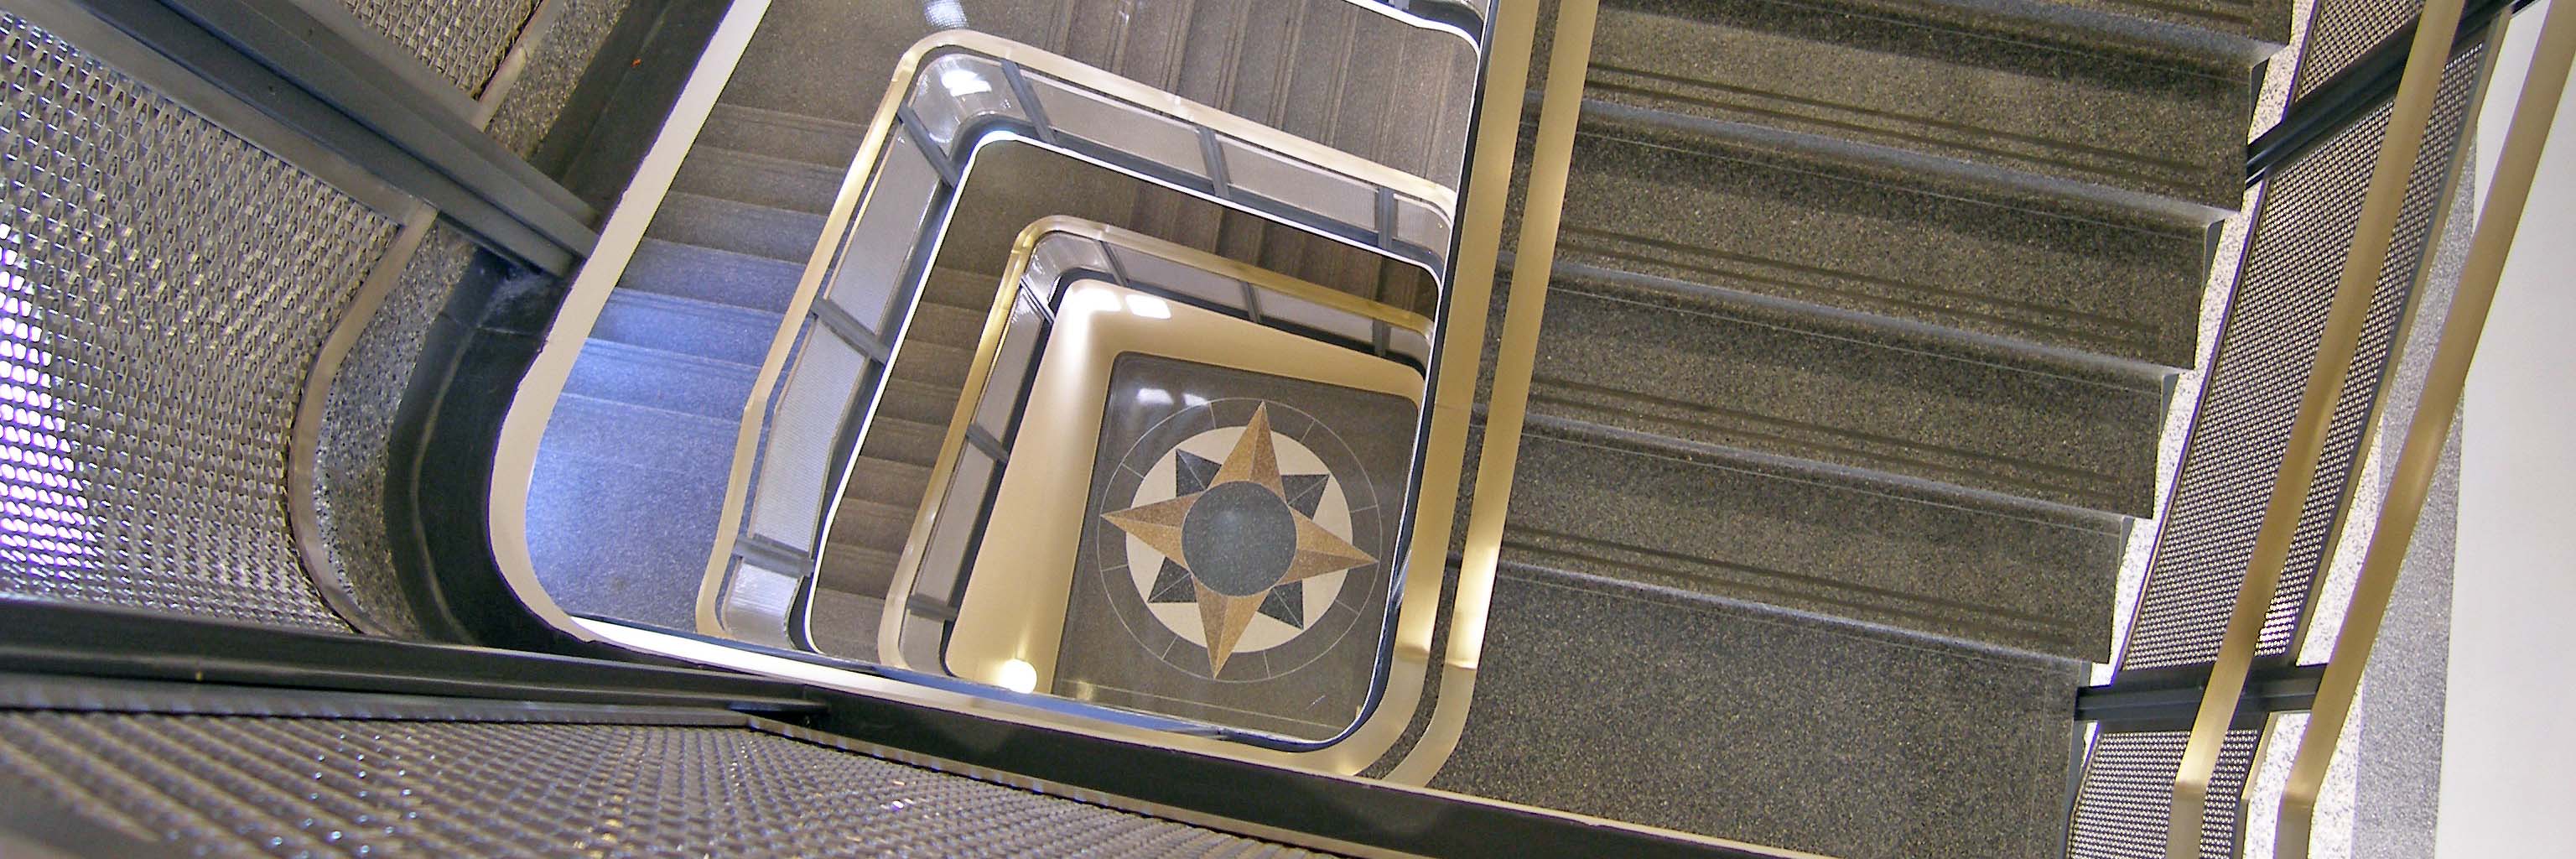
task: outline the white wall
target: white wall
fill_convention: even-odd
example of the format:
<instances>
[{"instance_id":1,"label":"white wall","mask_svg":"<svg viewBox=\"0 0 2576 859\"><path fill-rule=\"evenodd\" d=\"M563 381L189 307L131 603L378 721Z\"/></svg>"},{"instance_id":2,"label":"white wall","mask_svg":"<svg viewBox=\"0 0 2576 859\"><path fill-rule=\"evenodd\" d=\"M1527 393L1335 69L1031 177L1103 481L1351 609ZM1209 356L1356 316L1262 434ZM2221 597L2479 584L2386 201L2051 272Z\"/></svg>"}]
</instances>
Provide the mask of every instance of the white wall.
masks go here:
<instances>
[{"instance_id":1,"label":"white wall","mask_svg":"<svg viewBox=\"0 0 2576 859\"><path fill-rule=\"evenodd\" d=\"M2576 96L2563 103L2465 393L2457 561L2436 855L2446 859L2576 855L2576 701L2576 432L2576 282L2576 131ZM2518 17L2478 130L2481 182L2490 176L2546 4L2540 2Z\"/></svg>"}]
</instances>

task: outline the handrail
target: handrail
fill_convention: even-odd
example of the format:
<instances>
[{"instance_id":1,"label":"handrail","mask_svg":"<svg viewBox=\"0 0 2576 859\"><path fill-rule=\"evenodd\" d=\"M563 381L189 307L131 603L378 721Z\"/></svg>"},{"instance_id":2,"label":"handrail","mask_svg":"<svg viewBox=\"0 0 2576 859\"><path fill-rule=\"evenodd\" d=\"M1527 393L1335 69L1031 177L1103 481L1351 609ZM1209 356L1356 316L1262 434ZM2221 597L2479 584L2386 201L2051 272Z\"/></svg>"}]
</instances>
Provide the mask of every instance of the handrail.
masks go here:
<instances>
[{"instance_id":1,"label":"handrail","mask_svg":"<svg viewBox=\"0 0 2576 859\"><path fill-rule=\"evenodd\" d=\"M2576 53L2576 10L2554 6L2548 13L2505 140L2499 165L2480 216L2460 283L2443 326L2430 373L2414 413L2344 619L2289 774L2278 816L2274 851L2283 859L2308 857L2314 809L2343 728L2356 701L2359 686L2460 405L2466 381L2530 192Z\"/></svg>"},{"instance_id":2,"label":"handrail","mask_svg":"<svg viewBox=\"0 0 2576 859\"><path fill-rule=\"evenodd\" d=\"M2247 185L2259 183L2273 170L2341 130L2388 98L2397 88L2401 73L2410 58L2415 24L2411 22L2397 29L2384 41L2290 106L2279 123L2247 145ZM2466 0L2453 41L2487 30L2497 19L2510 17L2534 0Z\"/></svg>"},{"instance_id":3,"label":"handrail","mask_svg":"<svg viewBox=\"0 0 2576 859\"><path fill-rule=\"evenodd\" d=\"M2315 479L2336 402L2347 379L2367 313L2367 303L2389 253L2408 181L2417 160L2462 7L2462 0L2426 0L2354 234L2300 406L2237 599L2177 771L2167 835L2169 859L2199 857L2203 814L2209 788L2271 604L2276 594L2306 498Z\"/></svg>"}]
</instances>

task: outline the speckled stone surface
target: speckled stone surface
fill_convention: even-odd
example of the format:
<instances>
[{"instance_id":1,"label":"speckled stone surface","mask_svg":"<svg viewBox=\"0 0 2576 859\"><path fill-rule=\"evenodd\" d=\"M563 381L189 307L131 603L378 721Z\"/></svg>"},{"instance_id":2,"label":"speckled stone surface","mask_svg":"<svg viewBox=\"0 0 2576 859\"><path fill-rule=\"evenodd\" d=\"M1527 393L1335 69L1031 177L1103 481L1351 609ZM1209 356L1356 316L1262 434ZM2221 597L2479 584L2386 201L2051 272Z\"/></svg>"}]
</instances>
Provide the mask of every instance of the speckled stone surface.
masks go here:
<instances>
[{"instance_id":1,"label":"speckled stone surface","mask_svg":"<svg viewBox=\"0 0 2576 859\"><path fill-rule=\"evenodd\" d=\"M1635 112L1604 111L1577 141L1559 245L1559 261L1637 272L2063 350L2173 367L2190 364L2206 253L2205 229L2196 223L2128 217L2095 202L2044 198L2042 189L1978 183L1973 177L1910 170L1905 162L1859 160L1825 148L1829 140L1710 121L1643 124Z\"/></svg>"},{"instance_id":2,"label":"speckled stone surface","mask_svg":"<svg viewBox=\"0 0 2576 859\"><path fill-rule=\"evenodd\" d=\"M1710 118L1764 124L2228 207L2242 194L2244 122L2252 107L2244 64L2211 68L2123 53L2071 34L2054 41L2000 35L1930 16L1892 14L1832 0L1619 0L1604 8L1587 86L1588 97Z\"/></svg>"},{"instance_id":3,"label":"speckled stone surface","mask_svg":"<svg viewBox=\"0 0 2576 859\"><path fill-rule=\"evenodd\" d=\"M2047 510L1818 470L1806 461L1752 455L1538 415L1525 432L1504 542L1508 555L1531 563L1993 645L2092 661L2107 658L2114 577L2126 528L2118 517Z\"/></svg>"},{"instance_id":4,"label":"speckled stone surface","mask_svg":"<svg viewBox=\"0 0 2576 859\"><path fill-rule=\"evenodd\" d=\"M2081 682L2076 663L1984 652L1514 565L1497 581L1473 705L1461 743L1431 787L1852 859L1967 857L2019 859L2061 855L2073 690Z\"/></svg>"},{"instance_id":5,"label":"speckled stone surface","mask_svg":"<svg viewBox=\"0 0 2576 859\"><path fill-rule=\"evenodd\" d=\"M2164 400L2158 375L2082 374L2034 362L1953 350L1830 319L1766 312L1684 284L1650 285L1561 274L1553 281L1533 382L1532 411L1713 445L1728 446L2134 516L2152 514L2156 447Z\"/></svg>"}]
</instances>

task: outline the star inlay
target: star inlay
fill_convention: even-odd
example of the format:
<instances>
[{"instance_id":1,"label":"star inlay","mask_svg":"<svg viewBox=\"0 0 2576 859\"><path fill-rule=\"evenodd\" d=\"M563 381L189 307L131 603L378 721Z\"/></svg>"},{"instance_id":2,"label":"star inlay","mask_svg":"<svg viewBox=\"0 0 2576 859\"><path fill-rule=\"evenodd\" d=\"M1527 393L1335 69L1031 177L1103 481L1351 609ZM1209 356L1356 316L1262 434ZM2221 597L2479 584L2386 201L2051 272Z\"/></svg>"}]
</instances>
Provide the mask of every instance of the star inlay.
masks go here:
<instances>
[{"instance_id":1,"label":"star inlay","mask_svg":"<svg viewBox=\"0 0 2576 859\"><path fill-rule=\"evenodd\" d=\"M1266 404L1258 407L1227 457L1208 474L1207 460L1180 451L1176 471L1178 497L1103 514L1102 519L1167 557L1148 598L1155 602L1179 601L1184 583L1200 610L1212 675L1221 672L1255 613L1286 619L1302 613L1302 590L1291 587L1307 579L1372 563L1376 559L1312 520L1325 475L1280 475Z\"/></svg>"}]
</instances>

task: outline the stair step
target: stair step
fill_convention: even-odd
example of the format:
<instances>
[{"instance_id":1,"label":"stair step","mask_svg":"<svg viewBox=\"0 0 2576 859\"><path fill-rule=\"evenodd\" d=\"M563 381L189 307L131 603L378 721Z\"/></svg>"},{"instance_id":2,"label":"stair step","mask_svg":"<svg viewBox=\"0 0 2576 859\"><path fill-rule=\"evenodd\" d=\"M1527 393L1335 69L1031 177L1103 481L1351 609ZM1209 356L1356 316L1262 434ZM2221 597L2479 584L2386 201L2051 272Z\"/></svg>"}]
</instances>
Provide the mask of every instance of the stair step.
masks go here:
<instances>
[{"instance_id":1,"label":"stair step","mask_svg":"<svg viewBox=\"0 0 2576 859\"><path fill-rule=\"evenodd\" d=\"M899 552L906 544L913 522L914 501L897 504L862 497L844 497L834 513L828 540L837 545L856 545L883 552Z\"/></svg>"},{"instance_id":2,"label":"stair step","mask_svg":"<svg viewBox=\"0 0 2576 859\"><path fill-rule=\"evenodd\" d=\"M861 124L719 101L706 120L692 149L714 147L844 170L851 165L868 129Z\"/></svg>"},{"instance_id":3,"label":"stair step","mask_svg":"<svg viewBox=\"0 0 2576 859\"><path fill-rule=\"evenodd\" d=\"M870 422L861 455L926 467L933 464L946 436L946 424L908 420L880 412Z\"/></svg>"},{"instance_id":4,"label":"stair step","mask_svg":"<svg viewBox=\"0 0 2576 859\"><path fill-rule=\"evenodd\" d=\"M714 543L731 458L683 459L647 463L564 453L540 456L532 479L527 508L528 543L536 575L547 594L568 612L609 617L681 631L694 631L696 598Z\"/></svg>"},{"instance_id":5,"label":"stair step","mask_svg":"<svg viewBox=\"0 0 2576 859\"><path fill-rule=\"evenodd\" d=\"M2083 200L2033 198L2025 190L1930 174L1906 174L1902 161L1853 160L1826 139L1768 132L1728 138L1718 122L1686 128L1639 125L1639 112L1613 109L1577 139L1558 252L1562 262L1667 278L1749 295L1797 302L2064 352L2177 368L2192 364L2206 261L2205 228L2195 223L2144 219Z\"/></svg>"},{"instance_id":6,"label":"stair step","mask_svg":"<svg viewBox=\"0 0 2576 859\"><path fill-rule=\"evenodd\" d=\"M2244 63L2230 58L2215 66L2120 52L2071 34L2052 41L1994 34L1928 10L1912 15L1887 12L1864 0L1615 0L1602 11L1586 97L1710 119L1754 123L2192 201L2220 210L2235 209L2243 192L2244 126L2253 106Z\"/></svg>"},{"instance_id":7,"label":"stair step","mask_svg":"<svg viewBox=\"0 0 2576 859\"><path fill-rule=\"evenodd\" d=\"M879 419L890 418L943 427L952 420L960 395L960 390L904 378L889 378L883 385L876 414Z\"/></svg>"},{"instance_id":8,"label":"stair step","mask_svg":"<svg viewBox=\"0 0 2576 859\"><path fill-rule=\"evenodd\" d=\"M1721 603L1518 564L1509 555L1492 592L1473 709L1460 742L1429 787L1848 859L1936 856L2028 858L2062 855L2074 691L2082 682L2080 663L1986 651L1746 606Z\"/></svg>"},{"instance_id":9,"label":"stair step","mask_svg":"<svg viewBox=\"0 0 2576 859\"><path fill-rule=\"evenodd\" d=\"M2032 504L1824 467L1812 462L1676 441L1538 414L1528 420L1504 543L1506 557L1537 565L1844 618L1925 634L2081 660L2107 660L2115 581L2128 527L2121 517Z\"/></svg>"},{"instance_id":10,"label":"stair step","mask_svg":"<svg viewBox=\"0 0 2576 859\"><path fill-rule=\"evenodd\" d=\"M2013 364L2008 357L1957 351L1879 330L1714 301L1683 284L1657 290L1559 275L1552 287L1532 382L1530 411L1716 446L1733 447L2130 516L2152 516L2164 398L2161 373L2079 375L2045 365Z\"/></svg>"},{"instance_id":11,"label":"stair step","mask_svg":"<svg viewBox=\"0 0 2576 859\"><path fill-rule=\"evenodd\" d=\"M820 215L828 214L837 197L848 167L835 167L700 144L690 151L677 174L672 189L680 191Z\"/></svg>"},{"instance_id":12,"label":"stair step","mask_svg":"<svg viewBox=\"0 0 2576 859\"><path fill-rule=\"evenodd\" d=\"M925 307L933 305L968 311L976 315L979 335L982 317L990 312L1000 288L1001 276L997 274L981 273L948 268L935 268L925 283L920 304ZM976 338L969 337L966 342L971 344Z\"/></svg>"},{"instance_id":13,"label":"stair step","mask_svg":"<svg viewBox=\"0 0 2576 859\"><path fill-rule=\"evenodd\" d=\"M978 345L990 311L989 307L973 309L924 300L917 305L904 336L909 341L971 348Z\"/></svg>"},{"instance_id":14,"label":"stair step","mask_svg":"<svg viewBox=\"0 0 2576 859\"><path fill-rule=\"evenodd\" d=\"M911 499L902 503L917 503L927 489L930 473L930 467L864 457L853 462L848 490L844 497L863 499Z\"/></svg>"},{"instance_id":15,"label":"stair step","mask_svg":"<svg viewBox=\"0 0 2576 859\"><path fill-rule=\"evenodd\" d=\"M784 312L803 273L803 261L789 261L648 237L643 239L623 273L618 288L619 292L640 291L762 310L778 315Z\"/></svg>"},{"instance_id":16,"label":"stair step","mask_svg":"<svg viewBox=\"0 0 2576 859\"><path fill-rule=\"evenodd\" d=\"M706 463L721 463L720 471L729 472L739 427L738 422L568 393L557 400L545 434L543 457L565 454L632 463L674 471L702 472Z\"/></svg>"},{"instance_id":17,"label":"stair step","mask_svg":"<svg viewBox=\"0 0 2576 859\"><path fill-rule=\"evenodd\" d=\"M587 340L564 389L567 393L723 420L739 420L752 390L756 367L597 339Z\"/></svg>"},{"instance_id":18,"label":"stair step","mask_svg":"<svg viewBox=\"0 0 2576 859\"><path fill-rule=\"evenodd\" d=\"M890 375L895 378L925 382L949 391L952 402L968 375L975 350L926 341L903 343L896 354Z\"/></svg>"},{"instance_id":19,"label":"stair step","mask_svg":"<svg viewBox=\"0 0 2576 859\"><path fill-rule=\"evenodd\" d=\"M591 334L592 338L655 350L680 353L754 367L764 360L783 320L779 314L645 291L620 289L612 292Z\"/></svg>"},{"instance_id":20,"label":"stair step","mask_svg":"<svg viewBox=\"0 0 2576 859\"><path fill-rule=\"evenodd\" d=\"M668 194L647 233L649 237L789 262L801 267L809 260L825 224L822 215L676 191Z\"/></svg>"},{"instance_id":21,"label":"stair step","mask_svg":"<svg viewBox=\"0 0 2576 859\"><path fill-rule=\"evenodd\" d=\"M827 655L871 662L877 660L877 634L883 615L884 600L877 596L832 588L815 588L809 595L807 629L810 640L815 649Z\"/></svg>"}]
</instances>

